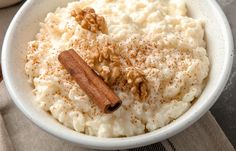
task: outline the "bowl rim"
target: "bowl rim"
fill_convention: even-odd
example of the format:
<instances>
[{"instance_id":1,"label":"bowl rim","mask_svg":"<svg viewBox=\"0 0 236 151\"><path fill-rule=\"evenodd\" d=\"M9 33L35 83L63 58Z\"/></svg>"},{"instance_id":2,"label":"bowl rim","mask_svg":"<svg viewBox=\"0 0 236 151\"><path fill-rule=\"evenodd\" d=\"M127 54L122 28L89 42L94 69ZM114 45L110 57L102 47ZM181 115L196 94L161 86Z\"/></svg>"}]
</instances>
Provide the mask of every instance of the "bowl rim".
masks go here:
<instances>
[{"instance_id":1,"label":"bowl rim","mask_svg":"<svg viewBox=\"0 0 236 151\"><path fill-rule=\"evenodd\" d=\"M32 116L30 111L21 103L17 96L17 92L14 91L14 84L12 81L10 74L8 70L8 48L11 44L11 40L14 36L14 32L13 32L17 25L19 18L21 18L25 11L30 7L34 0L29 0L24 3L13 19L8 29L4 39L2 50L2 68L4 80L8 91L13 100L16 105L26 116L30 120L42 129L51 134L58 137L63 139L83 146L88 148L101 149L125 149L147 145L161 141L170 137L180 132L190 126L209 110L210 108L215 102L220 95L224 88L229 77L231 71L233 60L233 55L234 45L233 38L230 26L225 15L222 10L218 4L215 0L208 0L210 5L215 8L215 11L219 17L222 21L223 28L225 35L224 37L226 42L225 43L226 57L226 61L224 65L222 70L222 74L219 78L215 91L209 95L209 99L203 103L204 105L200 107L196 107L196 110L182 115L177 119L184 118L182 121L176 120L174 124L169 124L157 130L148 133L130 137L122 138L100 138L83 134L77 133L79 134L67 133L61 133L52 128L54 127L46 123L40 122L40 120Z\"/></svg>"}]
</instances>

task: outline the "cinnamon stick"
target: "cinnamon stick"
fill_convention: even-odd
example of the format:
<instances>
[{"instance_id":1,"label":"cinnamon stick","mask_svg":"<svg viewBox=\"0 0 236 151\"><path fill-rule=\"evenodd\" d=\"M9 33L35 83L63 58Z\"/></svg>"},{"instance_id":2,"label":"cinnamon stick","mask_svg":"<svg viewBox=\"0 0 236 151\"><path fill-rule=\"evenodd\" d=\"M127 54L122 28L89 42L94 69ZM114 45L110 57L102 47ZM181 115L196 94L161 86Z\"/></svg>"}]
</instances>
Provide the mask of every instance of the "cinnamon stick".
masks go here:
<instances>
[{"instance_id":1,"label":"cinnamon stick","mask_svg":"<svg viewBox=\"0 0 236 151\"><path fill-rule=\"evenodd\" d=\"M122 102L119 98L106 84L89 66L73 49L70 49L59 54L58 59L60 62L71 75L79 85L90 98L95 103L96 103L101 110L105 113L110 113L116 110L120 107Z\"/></svg>"}]
</instances>

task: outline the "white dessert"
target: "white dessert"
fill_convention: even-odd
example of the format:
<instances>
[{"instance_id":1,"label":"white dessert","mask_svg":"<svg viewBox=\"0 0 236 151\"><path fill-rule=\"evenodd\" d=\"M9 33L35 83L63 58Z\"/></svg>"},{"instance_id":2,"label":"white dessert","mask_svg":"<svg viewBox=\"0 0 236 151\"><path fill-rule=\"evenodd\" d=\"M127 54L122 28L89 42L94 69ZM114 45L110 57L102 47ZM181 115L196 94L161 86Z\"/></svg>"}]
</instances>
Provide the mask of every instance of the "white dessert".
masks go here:
<instances>
[{"instance_id":1,"label":"white dessert","mask_svg":"<svg viewBox=\"0 0 236 151\"><path fill-rule=\"evenodd\" d=\"M204 87L204 80L208 75L209 69L209 65L204 38L204 26L201 20L191 18L187 16L187 9L184 2L179 0L85 0L69 3L67 7L63 8L59 8L53 13L49 13L45 19L40 25L40 30L34 41L29 42L27 58L27 62L25 66L25 71L34 87L35 101L44 110L50 113L53 117L66 126L79 132L100 137L120 137L137 135L158 129L166 125L180 116L190 108L193 102L201 93ZM104 114L100 110L88 97L70 75L62 66L57 59L59 53L72 47L85 61L89 61L89 56L93 55L93 51L87 50L94 48L94 44L101 46L108 41L117 45L116 51L120 56L120 70L125 72L134 69L141 70L145 78L148 89L148 96L144 100L140 100L129 91L120 89L117 85L111 85L115 92L123 102L121 107L112 114ZM105 18L108 29L108 35L99 32L95 33L82 28L71 14L73 10L86 8L84 7L92 7L97 13ZM101 69L104 77L113 70L110 66L100 64ZM129 59L132 65L127 64L124 57Z\"/></svg>"}]
</instances>

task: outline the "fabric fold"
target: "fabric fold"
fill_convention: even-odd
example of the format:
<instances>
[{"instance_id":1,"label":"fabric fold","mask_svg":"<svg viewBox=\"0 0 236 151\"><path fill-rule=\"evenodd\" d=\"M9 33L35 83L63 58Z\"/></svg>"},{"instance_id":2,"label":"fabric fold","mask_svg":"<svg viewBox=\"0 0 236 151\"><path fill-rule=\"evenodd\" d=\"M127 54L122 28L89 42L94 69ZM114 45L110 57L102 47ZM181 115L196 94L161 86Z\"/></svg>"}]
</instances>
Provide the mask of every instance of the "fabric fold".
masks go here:
<instances>
[{"instance_id":1,"label":"fabric fold","mask_svg":"<svg viewBox=\"0 0 236 151\"><path fill-rule=\"evenodd\" d=\"M6 130L4 122L1 113L0 116L0 151L14 151L14 148L8 134L7 130Z\"/></svg>"},{"instance_id":2,"label":"fabric fold","mask_svg":"<svg viewBox=\"0 0 236 151\"><path fill-rule=\"evenodd\" d=\"M4 81L1 81L0 84L0 110L9 105L11 101L11 99L6 88Z\"/></svg>"}]
</instances>

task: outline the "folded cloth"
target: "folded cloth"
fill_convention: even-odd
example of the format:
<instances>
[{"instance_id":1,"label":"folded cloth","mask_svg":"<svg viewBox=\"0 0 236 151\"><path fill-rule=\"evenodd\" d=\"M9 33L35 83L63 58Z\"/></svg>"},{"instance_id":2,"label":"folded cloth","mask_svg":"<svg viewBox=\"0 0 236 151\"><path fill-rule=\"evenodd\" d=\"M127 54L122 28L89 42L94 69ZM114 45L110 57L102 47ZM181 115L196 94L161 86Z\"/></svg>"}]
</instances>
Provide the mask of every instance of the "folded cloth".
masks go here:
<instances>
[{"instance_id":1,"label":"folded cloth","mask_svg":"<svg viewBox=\"0 0 236 151\"><path fill-rule=\"evenodd\" d=\"M3 117L3 121L0 114L0 151L14 151L14 147L16 151L77 151L94 151L91 149L85 149L75 144L62 140L51 135L42 130L35 125L23 115L20 111L12 102L6 90L4 83L2 82L0 85L0 110ZM211 151L233 151L234 149L229 141L209 111L207 114L196 123L186 130L175 136L167 140L151 145L134 149L125 150L128 151L180 151L187 151L191 150L198 151L206 150Z\"/></svg>"},{"instance_id":2,"label":"folded cloth","mask_svg":"<svg viewBox=\"0 0 236 151\"><path fill-rule=\"evenodd\" d=\"M0 151L14 151L14 149L10 139L7 131L5 127L4 122L1 115L0 116Z\"/></svg>"}]
</instances>

